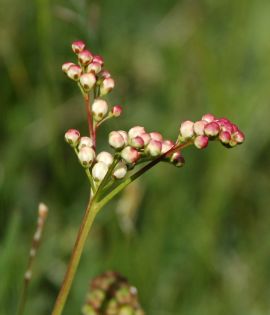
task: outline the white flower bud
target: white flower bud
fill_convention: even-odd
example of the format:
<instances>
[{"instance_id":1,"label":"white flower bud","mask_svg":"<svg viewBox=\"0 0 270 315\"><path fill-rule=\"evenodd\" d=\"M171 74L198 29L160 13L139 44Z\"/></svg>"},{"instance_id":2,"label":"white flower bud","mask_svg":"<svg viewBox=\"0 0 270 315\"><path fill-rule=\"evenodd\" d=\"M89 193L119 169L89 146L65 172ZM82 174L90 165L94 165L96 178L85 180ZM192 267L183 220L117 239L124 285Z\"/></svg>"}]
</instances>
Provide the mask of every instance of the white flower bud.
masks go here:
<instances>
[{"instance_id":1,"label":"white flower bud","mask_svg":"<svg viewBox=\"0 0 270 315\"><path fill-rule=\"evenodd\" d=\"M126 164L122 161L120 161L117 165L114 170L113 175L116 179L121 179L125 177L127 173L127 168Z\"/></svg>"},{"instance_id":2,"label":"white flower bud","mask_svg":"<svg viewBox=\"0 0 270 315\"><path fill-rule=\"evenodd\" d=\"M85 66L89 64L93 59L93 56L91 52L87 50L82 50L82 51L78 53L78 58L80 63Z\"/></svg>"},{"instance_id":3,"label":"white flower bud","mask_svg":"<svg viewBox=\"0 0 270 315\"><path fill-rule=\"evenodd\" d=\"M109 135L109 142L110 146L117 150L118 150L122 149L125 145L125 141L123 137L120 133L116 131L111 131Z\"/></svg>"},{"instance_id":4,"label":"white flower bud","mask_svg":"<svg viewBox=\"0 0 270 315\"><path fill-rule=\"evenodd\" d=\"M95 74L98 74L100 72L102 67L100 63L92 61L87 67L87 71L88 73L91 72Z\"/></svg>"},{"instance_id":5,"label":"white flower bud","mask_svg":"<svg viewBox=\"0 0 270 315\"><path fill-rule=\"evenodd\" d=\"M187 120L188 121L185 121L181 124L180 129L180 133L183 138L186 139L192 138L194 134L193 125L195 124L191 121Z\"/></svg>"},{"instance_id":6,"label":"white flower bud","mask_svg":"<svg viewBox=\"0 0 270 315\"><path fill-rule=\"evenodd\" d=\"M81 163L83 167L88 168L90 167L92 163L95 158L95 151L91 148L87 146L80 148L78 155L79 160Z\"/></svg>"},{"instance_id":7,"label":"white flower bud","mask_svg":"<svg viewBox=\"0 0 270 315\"><path fill-rule=\"evenodd\" d=\"M123 138L125 142L125 145L129 144L128 143L128 136L127 132L122 130L118 130L118 133L121 134L121 135Z\"/></svg>"},{"instance_id":8,"label":"white flower bud","mask_svg":"<svg viewBox=\"0 0 270 315\"><path fill-rule=\"evenodd\" d=\"M132 127L129 131L128 134L129 138L133 138L137 136L139 136L144 133L146 133L145 128L141 126L134 126L136 127Z\"/></svg>"},{"instance_id":9,"label":"white flower bud","mask_svg":"<svg viewBox=\"0 0 270 315\"><path fill-rule=\"evenodd\" d=\"M92 170L92 175L94 179L94 180L98 181L102 181L106 175L108 171L108 165L107 165L103 162L97 162L94 166Z\"/></svg>"},{"instance_id":10,"label":"white flower bud","mask_svg":"<svg viewBox=\"0 0 270 315\"><path fill-rule=\"evenodd\" d=\"M84 136L86 137L81 137L78 148L79 150L83 148L84 147L88 147L92 148L93 146L93 140L91 138Z\"/></svg>"},{"instance_id":11,"label":"white flower bud","mask_svg":"<svg viewBox=\"0 0 270 315\"><path fill-rule=\"evenodd\" d=\"M135 148L128 146L124 148L121 153L121 157L128 163L134 163L140 158L140 154Z\"/></svg>"},{"instance_id":12,"label":"white flower bud","mask_svg":"<svg viewBox=\"0 0 270 315\"><path fill-rule=\"evenodd\" d=\"M148 145L149 141L150 143L151 138L149 134L147 133L141 133L139 137L141 137L142 138L144 142L144 146Z\"/></svg>"},{"instance_id":13,"label":"white flower bud","mask_svg":"<svg viewBox=\"0 0 270 315\"><path fill-rule=\"evenodd\" d=\"M80 83L83 88L86 92L88 92L92 89L96 82L96 78L94 74L92 73L85 73L80 76Z\"/></svg>"},{"instance_id":14,"label":"white flower bud","mask_svg":"<svg viewBox=\"0 0 270 315\"><path fill-rule=\"evenodd\" d=\"M72 48L73 52L77 54L82 51L83 51L83 50L85 47L85 43L82 41L76 41L72 43Z\"/></svg>"},{"instance_id":15,"label":"white flower bud","mask_svg":"<svg viewBox=\"0 0 270 315\"><path fill-rule=\"evenodd\" d=\"M98 121L100 121L107 115L108 111L108 105L106 101L101 99L97 99L93 102L92 109L93 115L95 120Z\"/></svg>"},{"instance_id":16,"label":"white flower bud","mask_svg":"<svg viewBox=\"0 0 270 315\"><path fill-rule=\"evenodd\" d=\"M148 135L150 135L151 139L162 142L163 141L163 137L160 133L156 132L152 132Z\"/></svg>"},{"instance_id":17,"label":"white flower bud","mask_svg":"<svg viewBox=\"0 0 270 315\"><path fill-rule=\"evenodd\" d=\"M77 81L79 80L81 73L82 75L82 71L81 67L80 67L76 65L72 65L68 68L67 72L67 76L71 79Z\"/></svg>"},{"instance_id":18,"label":"white flower bud","mask_svg":"<svg viewBox=\"0 0 270 315\"><path fill-rule=\"evenodd\" d=\"M165 140L163 141L162 142L162 146L161 153L163 154L169 151L175 144L173 141L169 140Z\"/></svg>"},{"instance_id":19,"label":"white flower bud","mask_svg":"<svg viewBox=\"0 0 270 315\"><path fill-rule=\"evenodd\" d=\"M80 134L78 130L74 129L69 129L65 134L65 138L66 142L70 144L72 147L76 147L78 143L80 138Z\"/></svg>"},{"instance_id":20,"label":"white flower bud","mask_svg":"<svg viewBox=\"0 0 270 315\"><path fill-rule=\"evenodd\" d=\"M200 135L200 136L204 135L204 129L207 124L207 121L205 120L199 120L201 121L196 121L194 124L193 129L196 135Z\"/></svg>"},{"instance_id":21,"label":"white flower bud","mask_svg":"<svg viewBox=\"0 0 270 315\"><path fill-rule=\"evenodd\" d=\"M96 158L98 162L102 162L109 166L113 163L113 158L112 154L108 153L110 152L103 151L99 153Z\"/></svg>"},{"instance_id":22,"label":"white flower bud","mask_svg":"<svg viewBox=\"0 0 270 315\"><path fill-rule=\"evenodd\" d=\"M131 138L129 140L129 144L133 147L137 149L140 149L144 147L144 142L142 138L138 136L135 136L137 137Z\"/></svg>"},{"instance_id":23,"label":"white flower bud","mask_svg":"<svg viewBox=\"0 0 270 315\"><path fill-rule=\"evenodd\" d=\"M159 156L161 154L162 144L160 141L154 140L152 139L146 147L145 152L148 154L153 157Z\"/></svg>"},{"instance_id":24,"label":"white flower bud","mask_svg":"<svg viewBox=\"0 0 270 315\"><path fill-rule=\"evenodd\" d=\"M114 81L110 76L109 78L105 78L102 82L100 88L100 95L103 96L107 94L113 89L115 85Z\"/></svg>"},{"instance_id":25,"label":"white flower bud","mask_svg":"<svg viewBox=\"0 0 270 315\"><path fill-rule=\"evenodd\" d=\"M62 70L64 73L68 73L67 72L70 67L75 65L75 64L71 62L67 62L63 64L62 66Z\"/></svg>"},{"instance_id":26,"label":"white flower bud","mask_svg":"<svg viewBox=\"0 0 270 315\"><path fill-rule=\"evenodd\" d=\"M120 105L116 105L112 108L111 112L114 117L119 117L121 115L122 111L122 107Z\"/></svg>"}]
</instances>

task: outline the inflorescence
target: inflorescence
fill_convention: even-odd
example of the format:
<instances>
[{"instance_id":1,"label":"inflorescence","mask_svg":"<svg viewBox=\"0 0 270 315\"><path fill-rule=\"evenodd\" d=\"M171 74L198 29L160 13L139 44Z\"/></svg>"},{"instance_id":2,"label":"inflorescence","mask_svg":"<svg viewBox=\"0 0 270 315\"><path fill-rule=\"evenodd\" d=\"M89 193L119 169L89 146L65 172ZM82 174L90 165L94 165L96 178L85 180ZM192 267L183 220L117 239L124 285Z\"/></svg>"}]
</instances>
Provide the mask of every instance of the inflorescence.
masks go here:
<instances>
[{"instance_id":1,"label":"inflorescence","mask_svg":"<svg viewBox=\"0 0 270 315\"><path fill-rule=\"evenodd\" d=\"M111 118L120 116L123 108L119 105L115 105L110 109L108 103L104 98L114 87L115 83L108 71L103 69L104 65L104 61L102 57L97 55L93 55L90 51L85 49L85 44L81 41L77 41L72 44L72 48L78 59L78 64L68 62L63 64L62 69L70 79L76 81L83 95L85 100L89 129L89 136L80 136L80 132L75 129L68 130L65 135L65 139L74 149L82 166L86 169L91 182L92 188L97 188L102 180L109 175L108 180L120 180L127 176L127 173L137 165L144 162L150 162L154 160L164 161L179 167L183 166L184 160L182 153L182 149L187 146L192 145L199 149L207 148L209 141L217 140L227 148L233 147L244 142L244 135L235 124L226 118L218 118L211 114L206 114L202 116L201 120L194 122L188 120L181 123L178 136L175 141L166 139L158 132L149 132L142 126L137 126L133 127L127 131L121 130L110 131L108 138L108 142L113 151L112 153L105 151L97 153L96 146L96 134L97 130L101 124ZM91 106L90 102L90 95L91 91L93 95L93 102Z\"/></svg>"},{"instance_id":2,"label":"inflorescence","mask_svg":"<svg viewBox=\"0 0 270 315\"><path fill-rule=\"evenodd\" d=\"M92 281L90 285L90 289L87 295L85 304L82 309L83 315L102 315L100 314L109 315L143 315L145 314L139 303L137 290L134 286L130 285L126 278L119 274L119 273L108 271L99 276L95 277Z\"/></svg>"}]
</instances>

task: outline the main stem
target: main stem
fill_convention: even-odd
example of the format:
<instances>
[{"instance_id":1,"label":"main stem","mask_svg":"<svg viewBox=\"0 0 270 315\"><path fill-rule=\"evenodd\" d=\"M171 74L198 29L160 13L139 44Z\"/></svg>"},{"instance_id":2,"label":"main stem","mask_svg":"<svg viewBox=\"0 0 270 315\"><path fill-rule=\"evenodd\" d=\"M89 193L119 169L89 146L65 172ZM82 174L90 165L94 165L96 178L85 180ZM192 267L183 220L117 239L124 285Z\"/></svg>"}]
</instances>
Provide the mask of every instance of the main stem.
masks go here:
<instances>
[{"instance_id":1,"label":"main stem","mask_svg":"<svg viewBox=\"0 0 270 315\"><path fill-rule=\"evenodd\" d=\"M84 215L74 247L68 267L60 291L58 295L51 315L58 315L62 314L63 309L70 291L73 280L77 270L78 266L87 237L92 226L94 220L99 209L95 203L94 198L90 198L89 202Z\"/></svg>"}]
</instances>

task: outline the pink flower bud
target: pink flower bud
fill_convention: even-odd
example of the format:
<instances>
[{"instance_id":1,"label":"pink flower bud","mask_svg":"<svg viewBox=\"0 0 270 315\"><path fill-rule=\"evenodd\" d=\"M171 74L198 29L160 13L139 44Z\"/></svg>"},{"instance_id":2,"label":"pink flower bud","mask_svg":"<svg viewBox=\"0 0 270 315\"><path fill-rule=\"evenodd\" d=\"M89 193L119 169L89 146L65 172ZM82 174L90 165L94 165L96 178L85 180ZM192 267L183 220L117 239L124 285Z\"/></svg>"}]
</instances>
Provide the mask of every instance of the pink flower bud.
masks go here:
<instances>
[{"instance_id":1,"label":"pink flower bud","mask_svg":"<svg viewBox=\"0 0 270 315\"><path fill-rule=\"evenodd\" d=\"M102 65L101 67L100 63L92 61L87 67L87 72L94 72L92 73L97 74L101 71Z\"/></svg>"},{"instance_id":2,"label":"pink flower bud","mask_svg":"<svg viewBox=\"0 0 270 315\"><path fill-rule=\"evenodd\" d=\"M145 133L140 133L139 137L140 136L143 140L144 142L144 146L148 145L149 141L150 143L151 138L149 134L144 132Z\"/></svg>"},{"instance_id":3,"label":"pink flower bud","mask_svg":"<svg viewBox=\"0 0 270 315\"><path fill-rule=\"evenodd\" d=\"M93 140L91 138L84 136L86 137L81 137L78 148L79 150L83 148L84 147L88 147L92 148L93 146Z\"/></svg>"},{"instance_id":4,"label":"pink flower bud","mask_svg":"<svg viewBox=\"0 0 270 315\"><path fill-rule=\"evenodd\" d=\"M74 41L72 44L72 48L73 52L77 54L82 51L83 51L85 47L85 43L84 42L79 40L80 41Z\"/></svg>"},{"instance_id":5,"label":"pink flower bud","mask_svg":"<svg viewBox=\"0 0 270 315\"><path fill-rule=\"evenodd\" d=\"M119 179L121 179L125 177L127 173L127 168L126 164L122 161L120 161L115 168L113 172L113 174L114 178Z\"/></svg>"},{"instance_id":6,"label":"pink flower bud","mask_svg":"<svg viewBox=\"0 0 270 315\"><path fill-rule=\"evenodd\" d=\"M102 56L98 55L94 55L93 58L93 62L99 63L101 66L101 68L104 64L104 60Z\"/></svg>"},{"instance_id":7,"label":"pink flower bud","mask_svg":"<svg viewBox=\"0 0 270 315\"><path fill-rule=\"evenodd\" d=\"M98 162L102 162L106 164L108 166L110 166L113 162L113 157L109 152L103 151L101 152L97 155L96 159Z\"/></svg>"},{"instance_id":8,"label":"pink flower bud","mask_svg":"<svg viewBox=\"0 0 270 315\"><path fill-rule=\"evenodd\" d=\"M105 78L102 82L100 86L100 95L103 96L107 94L114 88L115 84L114 80L110 77L109 78Z\"/></svg>"},{"instance_id":9,"label":"pink flower bud","mask_svg":"<svg viewBox=\"0 0 270 315\"><path fill-rule=\"evenodd\" d=\"M102 78L106 79L104 78L110 78L111 76L110 72L106 70L103 70L100 74Z\"/></svg>"},{"instance_id":10,"label":"pink flower bud","mask_svg":"<svg viewBox=\"0 0 270 315\"><path fill-rule=\"evenodd\" d=\"M149 143L146 147L145 152L151 156L154 157L159 156L161 154L162 144L160 141L155 140L151 139Z\"/></svg>"},{"instance_id":11,"label":"pink flower bud","mask_svg":"<svg viewBox=\"0 0 270 315\"><path fill-rule=\"evenodd\" d=\"M203 120L199 120L201 121L196 121L194 124L193 128L196 135L204 135L204 129L207 124L207 121Z\"/></svg>"},{"instance_id":12,"label":"pink flower bud","mask_svg":"<svg viewBox=\"0 0 270 315\"><path fill-rule=\"evenodd\" d=\"M68 73L67 72L70 67L75 65L75 64L71 62L67 62L63 64L62 66L62 70L64 73Z\"/></svg>"},{"instance_id":13,"label":"pink flower bud","mask_svg":"<svg viewBox=\"0 0 270 315\"><path fill-rule=\"evenodd\" d=\"M209 136L210 137L214 137L218 135L220 131L220 128L218 123L215 122L211 122L207 124L204 129L205 135Z\"/></svg>"},{"instance_id":14,"label":"pink flower bud","mask_svg":"<svg viewBox=\"0 0 270 315\"><path fill-rule=\"evenodd\" d=\"M150 132L149 134L151 138L151 139L156 140L162 142L163 140L163 136L158 132Z\"/></svg>"},{"instance_id":15,"label":"pink flower bud","mask_svg":"<svg viewBox=\"0 0 270 315\"><path fill-rule=\"evenodd\" d=\"M194 133L194 132L193 128L194 124L192 121L186 120L188 121L185 121L181 124L180 129L180 133L181 135L184 139L185 140L193 137Z\"/></svg>"},{"instance_id":16,"label":"pink flower bud","mask_svg":"<svg viewBox=\"0 0 270 315\"><path fill-rule=\"evenodd\" d=\"M169 140L165 140L163 141L162 142L162 146L161 153L163 154L169 151L175 144L173 141Z\"/></svg>"},{"instance_id":17,"label":"pink flower bud","mask_svg":"<svg viewBox=\"0 0 270 315\"><path fill-rule=\"evenodd\" d=\"M231 138L231 134L227 131L221 131L219 135L219 140L224 144L228 144L230 142Z\"/></svg>"},{"instance_id":18,"label":"pink flower bud","mask_svg":"<svg viewBox=\"0 0 270 315\"><path fill-rule=\"evenodd\" d=\"M68 68L67 72L67 76L73 80L78 81L81 74L82 74L82 70L81 67L80 67L76 65L72 65Z\"/></svg>"},{"instance_id":19,"label":"pink flower bud","mask_svg":"<svg viewBox=\"0 0 270 315\"><path fill-rule=\"evenodd\" d=\"M129 140L129 144L133 147L137 149L140 149L144 147L144 143L143 139L139 136L135 136L137 137L131 138Z\"/></svg>"},{"instance_id":20,"label":"pink flower bud","mask_svg":"<svg viewBox=\"0 0 270 315\"><path fill-rule=\"evenodd\" d=\"M79 160L81 163L83 167L88 168L90 167L95 158L95 151L91 148L87 146L83 146L79 151L78 156Z\"/></svg>"},{"instance_id":21,"label":"pink flower bud","mask_svg":"<svg viewBox=\"0 0 270 315\"><path fill-rule=\"evenodd\" d=\"M204 120L208 122L209 123L215 120L215 116L209 113L207 114L206 114L202 116L202 120Z\"/></svg>"},{"instance_id":22,"label":"pink flower bud","mask_svg":"<svg viewBox=\"0 0 270 315\"><path fill-rule=\"evenodd\" d=\"M66 142L70 144L72 147L76 147L78 143L80 138L80 134L78 130L74 129L69 129L65 134L65 138Z\"/></svg>"},{"instance_id":23,"label":"pink flower bud","mask_svg":"<svg viewBox=\"0 0 270 315\"><path fill-rule=\"evenodd\" d=\"M97 99L93 102L92 106L92 110L94 118L96 121L100 121L107 115L108 111L108 105L106 101L101 99Z\"/></svg>"},{"instance_id":24,"label":"pink flower bud","mask_svg":"<svg viewBox=\"0 0 270 315\"><path fill-rule=\"evenodd\" d=\"M118 131L121 135L123 138L125 142L125 145L129 144L128 143L128 136L127 132L122 130L118 130Z\"/></svg>"},{"instance_id":25,"label":"pink flower bud","mask_svg":"<svg viewBox=\"0 0 270 315\"><path fill-rule=\"evenodd\" d=\"M96 81L95 75L91 73L85 73L80 76L80 83L83 88L86 92L90 91L93 87L95 85Z\"/></svg>"},{"instance_id":26,"label":"pink flower bud","mask_svg":"<svg viewBox=\"0 0 270 315\"><path fill-rule=\"evenodd\" d=\"M135 138L133 137L139 136L144 133L145 133L145 128L141 126L137 126L133 127L129 130L128 135L131 138Z\"/></svg>"},{"instance_id":27,"label":"pink flower bud","mask_svg":"<svg viewBox=\"0 0 270 315\"><path fill-rule=\"evenodd\" d=\"M207 147L208 146L208 142L209 140L207 136L200 136L202 135L198 136L195 138L194 143L195 147L199 148L197 149L202 149Z\"/></svg>"},{"instance_id":28,"label":"pink flower bud","mask_svg":"<svg viewBox=\"0 0 270 315\"><path fill-rule=\"evenodd\" d=\"M114 107L113 105L112 112L111 110L113 116L115 117L119 117L121 115L122 111L122 107L119 105L115 105Z\"/></svg>"},{"instance_id":29,"label":"pink flower bud","mask_svg":"<svg viewBox=\"0 0 270 315\"><path fill-rule=\"evenodd\" d=\"M238 144L242 144L244 142L245 138L245 137L244 133L239 130L235 132L232 136Z\"/></svg>"},{"instance_id":30,"label":"pink flower bud","mask_svg":"<svg viewBox=\"0 0 270 315\"><path fill-rule=\"evenodd\" d=\"M140 154L135 148L128 146L124 148L121 153L121 156L126 162L131 164L136 163L136 161L140 158Z\"/></svg>"},{"instance_id":31,"label":"pink flower bud","mask_svg":"<svg viewBox=\"0 0 270 315\"><path fill-rule=\"evenodd\" d=\"M173 163L176 167L180 167L183 166L185 162L184 158L181 154L181 152L177 151L179 152L174 152L172 155L170 160L172 164Z\"/></svg>"},{"instance_id":32,"label":"pink flower bud","mask_svg":"<svg viewBox=\"0 0 270 315\"><path fill-rule=\"evenodd\" d=\"M94 180L98 181L102 181L105 177L108 171L108 165L102 162L97 162L94 166L92 170L92 175L94 179Z\"/></svg>"},{"instance_id":33,"label":"pink flower bud","mask_svg":"<svg viewBox=\"0 0 270 315\"><path fill-rule=\"evenodd\" d=\"M111 131L109 135L109 142L110 146L117 150L118 150L122 149L125 145L125 141L121 134L120 133L116 131Z\"/></svg>"},{"instance_id":34,"label":"pink flower bud","mask_svg":"<svg viewBox=\"0 0 270 315\"><path fill-rule=\"evenodd\" d=\"M93 60L93 56L91 52L87 50L84 50L78 53L78 59L81 64L85 66L86 66Z\"/></svg>"}]
</instances>

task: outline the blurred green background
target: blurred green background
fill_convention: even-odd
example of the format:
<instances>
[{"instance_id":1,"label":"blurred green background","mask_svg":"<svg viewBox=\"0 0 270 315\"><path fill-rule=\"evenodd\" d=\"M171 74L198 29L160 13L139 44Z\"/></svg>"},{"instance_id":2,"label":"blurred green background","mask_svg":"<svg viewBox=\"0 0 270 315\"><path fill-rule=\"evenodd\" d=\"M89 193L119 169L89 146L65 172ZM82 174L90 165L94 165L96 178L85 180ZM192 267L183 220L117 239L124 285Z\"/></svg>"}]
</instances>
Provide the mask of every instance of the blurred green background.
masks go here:
<instances>
[{"instance_id":1,"label":"blurred green background","mask_svg":"<svg viewBox=\"0 0 270 315\"><path fill-rule=\"evenodd\" d=\"M144 125L149 130L157 130L172 138L176 137L180 122L185 119L197 120L206 112L229 117L245 131L247 140L244 145L228 151L218 144L211 144L207 150L201 151L192 148L185 150L186 166L180 170L166 164L155 168L100 213L86 247L64 315L80 314L90 278L108 269L121 271L139 290L141 301L148 314L159 315L183 314L188 315L254 315L269 314L270 310L270 156L270 87L270 2L266 0L160 0L156 1L116 0L87 1L83 0L40 0L24 2L17 0L0 0L1 138L0 177L0 315L14 314L36 222L37 205L41 200L48 204L50 211L41 247L35 265L26 314L50 314L57 293L64 273L88 197L88 186L86 177L71 149L63 140L64 132L71 127L80 129L86 135L87 129L82 99L76 86L62 74L61 64L74 58L69 45L74 40L83 38L94 53L102 54L116 81L116 88L109 98L112 104L119 103L125 108L123 116L106 124L99 135L100 150L106 147L106 133L116 128L129 128L134 125Z\"/></svg>"}]
</instances>

